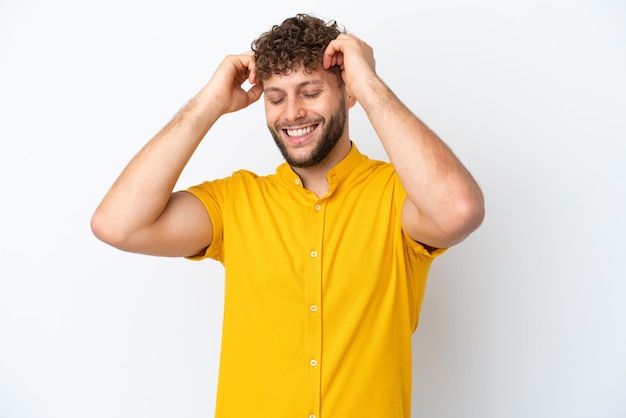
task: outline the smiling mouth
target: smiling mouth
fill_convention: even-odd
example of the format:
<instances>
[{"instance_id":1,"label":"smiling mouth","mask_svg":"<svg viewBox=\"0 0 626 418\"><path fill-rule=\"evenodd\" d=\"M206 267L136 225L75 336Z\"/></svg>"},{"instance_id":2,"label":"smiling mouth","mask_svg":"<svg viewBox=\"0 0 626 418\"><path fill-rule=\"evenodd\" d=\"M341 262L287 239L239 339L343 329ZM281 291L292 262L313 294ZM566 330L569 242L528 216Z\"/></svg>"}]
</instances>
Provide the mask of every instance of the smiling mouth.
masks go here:
<instances>
[{"instance_id":1,"label":"smiling mouth","mask_svg":"<svg viewBox=\"0 0 626 418\"><path fill-rule=\"evenodd\" d=\"M284 132L290 137L299 137L307 135L312 132L316 129L318 125L311 125L303 128L293 129L284 129Z\"/></svg>"}]
</instances>

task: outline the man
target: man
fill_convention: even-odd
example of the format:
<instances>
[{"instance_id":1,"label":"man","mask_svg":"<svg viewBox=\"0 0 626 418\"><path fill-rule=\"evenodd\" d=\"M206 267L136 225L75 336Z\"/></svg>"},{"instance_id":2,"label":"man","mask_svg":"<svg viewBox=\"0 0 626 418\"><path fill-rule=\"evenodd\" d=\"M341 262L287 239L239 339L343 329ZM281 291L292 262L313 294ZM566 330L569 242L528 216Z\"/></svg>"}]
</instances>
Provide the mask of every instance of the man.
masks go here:
<instances>
[{"instance_id":1,"label":"man","mask_svg":"<svg viewBox=\"0 0 626 418\"><path fill-rule=\"evenodd\" d=\"M403 104L377 75L372 48L358 37L342 32L334 21L326 22L305 14L284 20L252 43L252 52L226 57L206 85L129 163L94 213L91 227L98 238L125 251L194 259L213 258L225 264L226 283L222 349L216 411L216 417L410 417L411 388L411 336L416 327L431 260L466 237L481 224L485 212L480 188L448 147ZM264 95L267 126L286 161L273 175L260 177L243 169L227 177L172 193L178 177L206 133L222 115L244 109ZM359 152L348 131L348 110L358 102L363 107L391 162L372 161ZM241 87L246 80L252 84L248 91Z\"/></svg>"}]
</instances>

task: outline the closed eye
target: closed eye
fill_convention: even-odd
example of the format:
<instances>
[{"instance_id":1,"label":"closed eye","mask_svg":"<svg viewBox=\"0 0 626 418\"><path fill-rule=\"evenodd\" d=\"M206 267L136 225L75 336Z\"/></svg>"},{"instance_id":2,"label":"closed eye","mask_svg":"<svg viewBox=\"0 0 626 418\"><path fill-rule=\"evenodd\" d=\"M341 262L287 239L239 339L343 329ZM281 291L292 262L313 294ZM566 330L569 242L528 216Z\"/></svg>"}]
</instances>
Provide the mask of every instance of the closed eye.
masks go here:
<instances>
[{"instance_id":1,"label":"closed eye","mask_svg":"<svg viewBox=\"0 0 626 418\"><path fill-rule=\"evenodd\" d=\"M273 105L277 105L283 102L284 101L284 97L268 97L266 94L266 100Z\"/></svg>"}]
</instances>

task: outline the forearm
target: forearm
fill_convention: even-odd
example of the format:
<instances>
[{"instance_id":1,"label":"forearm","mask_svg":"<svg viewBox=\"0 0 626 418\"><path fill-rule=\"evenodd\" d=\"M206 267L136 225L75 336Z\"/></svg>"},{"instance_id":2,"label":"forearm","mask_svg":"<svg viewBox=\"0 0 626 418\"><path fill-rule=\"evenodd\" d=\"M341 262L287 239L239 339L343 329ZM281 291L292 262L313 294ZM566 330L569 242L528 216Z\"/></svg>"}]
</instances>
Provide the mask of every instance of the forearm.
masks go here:
<instances>
[{"instance_id":1,"label":"forearm","mask_svg":"<svg viewBox=\"0 0 626 418\"><path fill-rule=\"evenodd\" d=\"M195 97L153 138L143 147L129 163L114 183L98 207L92 219L92 226L100 232L96 235L108 234L111 241L121 241L134 232L154 223L162 213L181 173L201 141L221 113L210 97L211 93L205 88Z\"/></svg>"},{"instance_id":2,"label":"forearm","mask_svg":"<svg viewBox=\"0 0 626 418\"><path fill-rule=\"evenodd\" d=\"M480 224L483 214L483 197L480 188L470 173L441 139L409 110L380 79L372 78L368 86L369 91L365 94L360 93L360 101L380 139L406 191L414 209L418 211L420 219L426 219L445 234L449 234L452 242L464 236Z\"/></svg>"}]
</instances>

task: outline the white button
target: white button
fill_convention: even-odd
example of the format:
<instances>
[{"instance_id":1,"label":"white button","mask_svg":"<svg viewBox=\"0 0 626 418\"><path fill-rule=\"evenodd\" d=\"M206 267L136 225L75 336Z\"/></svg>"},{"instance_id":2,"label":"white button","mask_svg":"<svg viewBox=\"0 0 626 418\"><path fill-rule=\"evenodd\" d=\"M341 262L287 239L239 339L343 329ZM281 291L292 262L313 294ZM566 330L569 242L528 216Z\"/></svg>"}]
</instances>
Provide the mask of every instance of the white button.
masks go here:
<instances>
[{"instance_id":1,"label":"white button","mask_svg":"<svg viewBox=\"0 0 626 418\"><path fill-rule=\"evenodd\" d=\"M316 312L317 310L317 306L315 305L311 305L310 309L312 312Z\"/></svg>"},{"instance_id":2,"label":"white button","mask_svg":"<svg viewBox=\"0 0 626 418\"><path fill-rule=\"evenodd\" d=\"M315 208L318 212L321 208L321 205L317 204L315 207Z\"/></svg>"},{"instance_id":3,"label":"white button","mask_svg":"<svg viewBox=\"0 0 626 418\"><path fill-rule=\"evenodd\" d=\"M315 257L317 256L317 252L315 251L313 251L310 253L311 257Z\"/></svg>"},{"instance_id":4,"label":"white button","mask_svg":"<svg viewBox=\"0 0 626 418\"><path fill-rule=\"evenodd\" d=\"M310 361L310 365L313 367L315 367L317 364L316 359L315 361L314 359Z\"/></svg>"},{"instance_id":5,"label":"white button","mask_svg":"<svg viewBox=\"0 0 626 418\"><path fill-rule=\"evenodd\" d=\"M317 417L313 414L312 414L308 417L311 418L315 418Z\"/></svg>"},{"instance_id":6,"label":"white button","mask_svg":"<svg viewBox=\"0 0 626 418\"><path fill-rule=\"evenodd\" d=\"M299 179L295 179L294 183L297 185L301 184L300 183L300 180Z\"/></svg>"}]
</instances>

